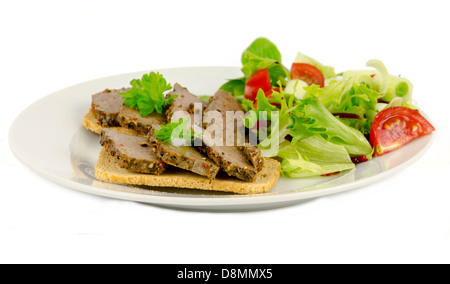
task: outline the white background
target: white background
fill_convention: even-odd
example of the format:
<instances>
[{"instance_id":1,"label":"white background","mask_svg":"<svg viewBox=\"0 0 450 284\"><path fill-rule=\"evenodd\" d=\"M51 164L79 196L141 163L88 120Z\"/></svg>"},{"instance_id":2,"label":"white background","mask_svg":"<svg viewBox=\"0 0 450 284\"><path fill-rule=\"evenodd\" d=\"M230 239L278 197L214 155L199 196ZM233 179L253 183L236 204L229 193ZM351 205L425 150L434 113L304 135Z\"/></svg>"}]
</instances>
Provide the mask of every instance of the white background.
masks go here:
<instances>
[{"instance_id":1,"label":"white background","mask_svg":"<svg viewBox=\"0 0 450 284\"><path fill-rule=\"evenodd\" d=\"M450 66L448 32L450 26L447 1L282 1L197 1L109 1L2 1L0 5L0 71L2 107L1 113L0 192L0 263L448 263L450 259L450 138L448 71ZM400 74L414 82L414 99L436 125L437 137L428 152L412 166L378 183L340 194L319 198L303 204L266 211L222 213L181 211L95 196L56 185L33 172L17 160L9 147L8 132L12 122L25 108L40 98L71 85L106 76L152 69L188 66L240 66L240 53L258 36L268 37L281 51L284 63L289 66L298 50L340 70L364 68L367 60L375 58L383 60L391 74Z\"/></svg>"}]
</instances>

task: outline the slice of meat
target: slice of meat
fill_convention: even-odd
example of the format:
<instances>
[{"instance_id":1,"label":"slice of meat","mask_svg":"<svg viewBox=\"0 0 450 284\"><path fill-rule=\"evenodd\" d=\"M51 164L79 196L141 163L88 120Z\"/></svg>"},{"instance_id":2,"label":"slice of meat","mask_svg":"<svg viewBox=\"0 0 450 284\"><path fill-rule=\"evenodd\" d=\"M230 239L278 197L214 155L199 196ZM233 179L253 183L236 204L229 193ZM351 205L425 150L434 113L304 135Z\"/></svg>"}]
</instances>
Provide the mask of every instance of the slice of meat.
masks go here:
<instances>
[{"instance_id":1,"label":"slice of meat","mask_svg":"<svg viewBox=\"0 0 450 284\"><path fill-rule=\"evenodd\" d=\"M207 103L198 97L188 91L187 88L181 86L180 84L176 83L172 91L167 94L167 96L176 95L179 96L173 99L172 104L167 109L165 113L168 121L170 122L173 119L177 120L181 117L191 117L191 122L194 123L194 114L191 109L193 104L201 104L202 108L206 106Z\"/></svg>"},{"instance_id":2,"label":"slice of meat","mask_svg":"<svg viewBox=\"0 0 450 284\"><path fill-rule=\"evenodd\" d=\"M258 169L251 165L246 155L238 147L234 146L218 146L213 143L209 144L207 140L203 138L203 146L199 147L200 150L218 165L219 165L221 169L229 175L245 181L254 181L258 172Z\"/></svg>"},{"instance_id":3,"label":"slice of meat","mask_svg":"<svg viewBox=\"0 0 450 284\"><path fill-rule=\"evenodd\" d=\"M175 146L167 142L163 143L162 141L155 137L155 129L159 129L159 126L153 126L151 129L147 137L150 142L156 150L156 154L161 158L164 163L186 170L190 171L199 175L204 176L210 179L214 179L218 173L220 169L214 162L202 154L194 148L189 146Z\"/></svg>"},{"instance_id":4,"label":"slice of meat","mask_svg":"<svg viewBox=\"0 0 450 284\"><path fill-rule=\"evenodd\" d=\"M206 113L210 111L217 111L222 114L225 122L225 120L227 111L240 112L244 115L244 110L240 103L235 99L233 95L225 91L221 90L219 90L210 98L209 102L204 111Z\"/></svg>"},{"instance_id":5,"label":"slice of meat","mask_svg":"<svg viewBox=\"0 0 450 284\"><path fill-rule=\"evenodd\" d=\"M102 126L107 127L120 126L117 120L117 116L122 105L124 101L120 94L126 92L129 88L123 88L121 89L112 89L114 90L106 89L101 92L92 95L91 109L95 117L99 122Z\"/></svg>"},{"instance_id":6,"label":"slice of meat","mask_svg":"<svg viewBox=\"0 0 450 284\"><path fill-rule=\"evenodd\" d=\"M100 144L113 156L117 157L123 167L134 172L158 175L162 174L166 170L167 166L155 153L153 147L148 141L146 137L128 134L107 128L102 130L100 137Z\"/></svg>"},{"instance_id":7,"label":"slice of meat","mask_svg":"<svg viewBox=\"0 0 450 284\"><path fill-rule=\"evenodd\" d=\"M229 146L243 146L245 142L245 128L243 123L244 111L239 102L235 99L233 95L219 89L209 101L208 105L204 110L203 128L207 129L223 144Z\"/></svg>"},{"instance_id":8,"label":"slice of meat","mask_svg":"<svg viewBox=\"0 0 450 284\"><path fill-rule=\"evenodd\" d=\"M151 126L155 124L159 125L160 124L165 124L166 120L165 115L154 112L145 117L141 117L139 110L123 105L120 109L118 114L117 119L120 125L120 126L134 130L138 133L145 136L148 132Z\"/></svg>"},{"instance_id":9,"label":"slice of meat","mask_svg":"<svg viewBox=\"0 0 450 284\"><path fill-rule=\"evenodd\" d=\"M257 147L252 145L248 143L244 143L244 145L238 147L244 154L250 162L257 170L258 172L261 171L264 165L263 161L264 161L262 157L261 156L261 152Z\"/></svg>"},{"instance_id":10,"label":"slice of meat","mask_svg":"<svg viewBox=\"0 0 450 284\"><path fill-rule=\"evenodd\" d=\"M218 90L210 100L208 105L204 110L204 116L206 121L211 121L211 123L206 123L204 126L208 128L214 127L214 124L218 121L209 118L219 114L222 118L221 125L217 125L217 129L222 129L221 137L223 137L223 145L232 146L237 146L244 154L257 171L261 170L263 166L263 161L260 150L256 146L246 142L245 135L245 127L243 123L244 110L239 102L235 99L233 95L222 90Z\"/></svg>"}]
</instances>

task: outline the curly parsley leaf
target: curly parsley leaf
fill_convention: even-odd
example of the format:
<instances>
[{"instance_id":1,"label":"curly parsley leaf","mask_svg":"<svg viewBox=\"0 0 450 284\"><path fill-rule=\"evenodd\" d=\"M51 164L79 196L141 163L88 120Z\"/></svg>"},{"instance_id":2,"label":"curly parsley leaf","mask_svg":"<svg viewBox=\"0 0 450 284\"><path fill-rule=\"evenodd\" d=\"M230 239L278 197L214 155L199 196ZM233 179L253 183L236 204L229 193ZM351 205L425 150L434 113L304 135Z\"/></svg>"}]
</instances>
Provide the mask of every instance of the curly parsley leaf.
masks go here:
<instances>
[{"instance_id":1,"label":"curly parsley leaf","mask_svg":"<svg viewBox=\"0 0 450 284\"><path fill-rule=\"evenodd\" d=\"M125 99L124 104L129 107L139 109L142 117L144 117L152 113L156 110L158 113L162 113L164 104L171 104L172 100L176 97L176 95L165 98L164 93L172 88L170 84L168 84L163 76L159 73L151 72L151 73L143 75L141 79L133 79L130 83L132 88L121 95Z\"/></svg>"},{"instance_id":2,"label":"curly parsley leaf","mask_svg":"<svg viewBox=\"0 0 450 284\"><path fill-rule=\"evenodd\" d=\"M188 125L190 118L181 118L177 121L172 121L165 125L162 125L160 130L155 130L155 137L163 142L163 143L168 142L172 143L176 139L183 139L190 142L194 136L194 132Z\"/></svg>"}]
</instances>

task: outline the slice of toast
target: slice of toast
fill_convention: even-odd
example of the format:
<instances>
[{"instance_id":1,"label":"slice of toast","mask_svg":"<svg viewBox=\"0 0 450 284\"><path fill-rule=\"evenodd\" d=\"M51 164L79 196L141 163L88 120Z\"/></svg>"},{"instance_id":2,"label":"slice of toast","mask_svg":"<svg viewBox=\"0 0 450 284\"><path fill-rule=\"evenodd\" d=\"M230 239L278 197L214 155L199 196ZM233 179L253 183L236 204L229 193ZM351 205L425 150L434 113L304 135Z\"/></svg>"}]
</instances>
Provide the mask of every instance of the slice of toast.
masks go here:
<instances>
[{"instance_id":1,"label":"slice of toast","mask_svg":"<svg viewBox=\"0 0 450 284\"><path fill-rule=\"evenodd\" d=\"M83 118L83 119L82 123L85 128L99 135L104 127L99 122L95 117L92 111L89 111ZM124 133L136 135L138 133L137 132L131 129L126 128L122 127L107 127Z\"/></svg>"},{"instance_id":2,"label":"slice of toast","mask_svg":"<svg viewBox=\"0 0 450 284\"><path fill-rule=\"evenodd\" d=\"M281 167L279 162L273 159L264 159L264 166L257 175L254 182L245 182L225 175L219 175L214 180L171 167L163 174L158 176L147 174L132 173L126 169L122 168L116 158L112 157L103 147L99 154L99 158L95 168L95 173L98 180L109 183L129 185L171 188L188 189L195 189L243 194L252 194L263 193L272 190L280 177L280 171ZM83 127L99 135L104 127L96 119L92 112L88 112L83 118ZM136 135L136 131L121 127L109 127L122 132Z\"/></svg>"},{"instance_id":3,"label":"slice of toast","mask_svg":"<svg viewBox=\"0 0 450 284\"><path fill-rule=\"evenodd\" d=\"M159 176L145 174L133 173L121 167L117 160L108 153L103 147L99 154L99 158L95 168L95 174L98 180L109 183L128 185L175 188L185 188L229 192L241 194L252 194L263 193L272 190L280 176L280 163L273 159L265 159L263 168L257 175L255 181L251 182L246 182L224 175L218 175L214 180L198 175L193 174L190 172L174 168L170 168L163 174Z\"/></svg>"}]
</instances>

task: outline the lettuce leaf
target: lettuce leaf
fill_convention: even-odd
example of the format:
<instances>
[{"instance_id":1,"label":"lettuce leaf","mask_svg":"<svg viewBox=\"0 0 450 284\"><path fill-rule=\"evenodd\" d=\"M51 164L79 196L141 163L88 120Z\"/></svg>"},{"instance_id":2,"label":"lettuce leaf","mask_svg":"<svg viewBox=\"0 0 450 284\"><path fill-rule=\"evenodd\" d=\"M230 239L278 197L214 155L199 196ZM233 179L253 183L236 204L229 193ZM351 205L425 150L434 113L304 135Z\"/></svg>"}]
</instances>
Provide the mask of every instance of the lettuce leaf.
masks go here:
<instances>
[{"instance_id":1,"label":"lettuce leaf","mask_svg":"<svg viewBox=\"0 0 450 284\"><path fill-rule=\"evenodd\" d=\"M241 77L243 78L231 79L229 80L224 84L220 87L220 89L225 91L234 95L234 96L237 100L242 102L242 100L244 100L245 89L246 79L245 77Z\"/></svg>"},{"instance_id":2,"label":"lettuce leaf","mask_svg":"<svg viewBox=\"0 0 450 284\"><path fill-rule=\"evenodd\" d=\"M259 90L257 97L257 109L249 112L252 119L249 127L252 128L256 122L256 120L266 120L266 124L268 127L258 132L258 137L261 141L258 146L264 157L273 157L277 155L279 150L279 145L285 141L290 132L288 128L292 123L291 112L295 109L297 100L294 95L284 93L282 89L278 92L274 91L272 94L272 98L267 98L262 90Z\"/></svg>"},{"instance_id":3,"label":"lettuce leaf","mask_svg":"<svg viewBox=\"0 0 450 284\"><path fill-rule=\"evenodd\" d=\"M324 65L318 61L302 53L298 52L294 62L299 63L307 63L312 65L316 67L321 71L324 76L325 79L328 79L336 77L336 73L335 72L334 67Z\"/></svg>"},{"instance_id":4,"label":"lettuce leaf","mask_svg":"<svg viewBox=\"0 0 450 284\"><path fill-rule=\"evenodd\" d=\"M246 51L263 58L271 59L275 61L281 62L281 54L276 45L266 38L262 37L261 37L254 40L249 47L247 47ZM244 53L241 57L241 61L244 66L247 62L248 60L245 55L245 51Z\"/></svg>"},{"instance_id":5,"label":"lettuce leaf","mask_svg":"<svg viewBox=\"0 0 450 284\"><path fill-rule=\"evenodd\" d=\"M281 54L276 45L266 38L261 37L254 40L244 51L241 56L241 60L242 66L241 70L244 76L239 78L229 80L218 89L220 89L233 94L239 101L243 100L247 80L256 70L268 68L272 85L276 85L280 80L284 86L285 85L289 76L289 70L281 64Z\"/></svg>"},{"instance_id":6,"label":"lettuce leaf","mask_svg":"<svg viewBox=\"0 0 450 284\"><path fill-rule=\"evenodd\" d=\"M298 105L292 113L293 124L290 127L290 133L293 138L293 143L314 135L319 134L328 141L344 147L350 155L366 155L372 152L372 148L366 137L358 130L345 124L337 118L315 97L311 97L300 101Z\"/></svg>"},{"instance_id":7,"label":"lettuce leaf","mask_svg":"<svg viewBox=\"0 0 450 284\"><path fill-rule=\"evenodd\" d=\"M274 85L281 80L285 86L286 80L285 78L289 76L289 73L285 67L281 63L281 61L270 58L265 58L246 50L243 55L243 65L241 70L244 74L244 78L248 78L256 71L261 69L268 68L269 76L271 80L271 84Z\"/></svg>"},{"instance_id":8,"label":"lettuce leaf","mask_svg":"<svg viewBox=\"0 0 450 284\"><path fill-rule=\"evenodd\" d=\"M261 142L258 147L262 152L265 157L272 157L278 155L279 147L277 146L285 141L289 134L292 138L292 143L295 144L302 140L315 135L320 135L326 140L337 145L343 146L350 155L368 155L373 150L369 142L362 132L346 124L336 117L321 103L317 97L311 97L301 100L296 99L294 95L287 94L282 91L273 93L273 98L269 99L265 97L262 91L258 95L258 102L257 115L253 116L253 124L257 119L262 117L261 113L266 113L266 118L270 123L269 134ZM254 125L245 124L250 128ZM279 105L279 108L275 107L274 103Z\"/></svg>"},{"instance_id":9,"label":"lettuce leaf","mask_svg":"<svg viewBox=\"0 0 450 284\"><path fill-rule=\"evenodd\" d=\"M287 141L282 144L278 155L282 160L282 175L292 178L299 178L308 177L344 171L354 168L355 166L346 150L343 146L332 143L326 140L321 135L315 135L302 140L295 144L287 142Z\"/></svg>"},{"instance_id":10,"label":"lettuce leaf","mask_svg":"<svg viewBox=\"0 0 450 284\"><path fill-rule=\"evenodd\" d=\"M381 96L381 94L373 90L364 82L357 84L353 79L341 79L343 80L333 81L323 88L318 88L318 86L312 86L305 88L307 93L304 98L315 97L333 114L339 117L342 122L358 130L364 134L369 134L371 125L375 116L378 112L377 107L378 100Z\"/></svg>"}]
</instances>

